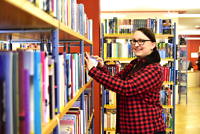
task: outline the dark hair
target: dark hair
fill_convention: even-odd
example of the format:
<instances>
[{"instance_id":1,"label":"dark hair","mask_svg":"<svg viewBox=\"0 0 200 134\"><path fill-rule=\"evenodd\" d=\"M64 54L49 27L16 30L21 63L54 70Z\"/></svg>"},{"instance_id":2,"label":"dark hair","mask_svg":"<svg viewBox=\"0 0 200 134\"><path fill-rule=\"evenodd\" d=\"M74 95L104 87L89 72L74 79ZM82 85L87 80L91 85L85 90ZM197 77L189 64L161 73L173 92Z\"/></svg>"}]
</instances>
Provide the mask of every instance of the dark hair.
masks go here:
<instances>
[{"instance_id":1,"label":"dark hair","mask_svg":"<svg viewBox=\"0 0 200 134\"><path fill-rule=\"evenodd\" d=\"M138 64L139 62L136 63L136 68L134 69L135 68L130 69L128 73L127 74L124 78L126 78L129 73L133 73L138 71L142 68L144 68L148 65L154 63L159 63L160 61L160 56L156 46L155 46L152 53L146 56L145 59L149 59L139 65L138 67ZM151 41L152 42L156 42L156 39L154 33L150 30L146 28L139 28L135 31L139 31L141 32L148 37Z\"/></svg>"}]
</instances>

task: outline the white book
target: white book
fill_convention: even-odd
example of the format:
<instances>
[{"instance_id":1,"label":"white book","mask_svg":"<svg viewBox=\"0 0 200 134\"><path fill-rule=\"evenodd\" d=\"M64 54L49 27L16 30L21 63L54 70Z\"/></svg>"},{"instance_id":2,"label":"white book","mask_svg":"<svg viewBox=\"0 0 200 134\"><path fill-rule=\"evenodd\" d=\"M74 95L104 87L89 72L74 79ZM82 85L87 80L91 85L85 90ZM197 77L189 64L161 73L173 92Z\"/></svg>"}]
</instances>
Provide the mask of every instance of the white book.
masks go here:
<instances>
[{"instance_id":1,"label":"white book","mask_svg":"<svg viewBox=\"0 0 200 134\"><path fill-rule=\"evenodd\" d=\"M80 110L81 122L81 134L84 134L83 129L84 125L83 127L84 120L83 122L83 110Z\"/></svg>"},{"instance_id":2,"label":"white book","mask_svg":"<svg viewBox=\"0 0 200 134\"><path fill-rule=\"evenodd\" d=\"M104 113L104 128L107 129L107 115L108 114Z\"/></svg>"},{"instance_id":3,"label":"white book","mask_svg":"<svg viewBox=\"0 0 200 134\"><path fill-rule=\"evenodd\" d=\"M49 81L48 66L48 55L46 51L45 58L45 67L44 65L45 69L45 75L44 73L45 77L45 101L46 99L45 104L46 102L45 107L46 105L45 113L46 117L45 115L45 123L48 123L49 121L50 116L49 113L49 94L48 85Z\"/></svg>"}]
</instances>

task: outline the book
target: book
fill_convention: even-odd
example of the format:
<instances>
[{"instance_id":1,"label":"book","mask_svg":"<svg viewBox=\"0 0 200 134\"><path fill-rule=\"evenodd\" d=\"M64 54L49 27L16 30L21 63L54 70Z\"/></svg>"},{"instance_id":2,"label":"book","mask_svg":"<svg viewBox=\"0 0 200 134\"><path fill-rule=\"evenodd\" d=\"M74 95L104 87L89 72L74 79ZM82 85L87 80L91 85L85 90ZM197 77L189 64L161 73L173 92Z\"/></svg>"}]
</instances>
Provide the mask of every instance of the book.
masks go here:
<instances>
[{"instance_id":1,"label":"book","mask_svg":"<svg viewBox=\"0 0 200 134\"><path fill-rule=\"evenodd\" d=\"M40 104L41 96L41 87L40 89L41 85L41 68L40 64L41 64L40 52L35 51L34 54L34 132L37 133L41 133L41 102Z\"/></svg>"}]
</instances>

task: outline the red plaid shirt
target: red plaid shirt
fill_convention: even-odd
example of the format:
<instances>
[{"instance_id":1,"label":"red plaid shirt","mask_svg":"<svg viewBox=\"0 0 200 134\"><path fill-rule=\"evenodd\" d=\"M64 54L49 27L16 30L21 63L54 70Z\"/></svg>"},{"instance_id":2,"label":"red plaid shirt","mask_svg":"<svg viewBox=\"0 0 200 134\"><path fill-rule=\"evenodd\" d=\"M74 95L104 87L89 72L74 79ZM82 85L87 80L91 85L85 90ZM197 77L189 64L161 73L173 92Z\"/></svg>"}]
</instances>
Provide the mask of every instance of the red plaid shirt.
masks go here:
<instances>
[{"instance_id":1,"label":"red plaid shirt","mask_svg":"<svg viewBox=\"0 0 200 134\"><path fill-rule=\"evenodd\" d=\"M117 125L120 129L120 134L139 134L137 133L144 134L142 133L148 134L152 134L156 132L165 131L166 127L161 113L163 109L161 105L159 104L160 92L159 92L162 86L164 78L163 76L162 69L161 65L158 63L154 63L147 66L132 74L128 74L126 80L122 80L125 74L137 63L137 59L135 59L127 66L120 72L114 76L111 76L106 66L102 68L98 68L94 67L89 71L89 75L95 80L101 84L107 89L109 89L117 93L119 98L117 104L117 112L119 119L117 119ZM140 64L146 60L142 60L139 64Z\"/></svg>"}]
</instances>

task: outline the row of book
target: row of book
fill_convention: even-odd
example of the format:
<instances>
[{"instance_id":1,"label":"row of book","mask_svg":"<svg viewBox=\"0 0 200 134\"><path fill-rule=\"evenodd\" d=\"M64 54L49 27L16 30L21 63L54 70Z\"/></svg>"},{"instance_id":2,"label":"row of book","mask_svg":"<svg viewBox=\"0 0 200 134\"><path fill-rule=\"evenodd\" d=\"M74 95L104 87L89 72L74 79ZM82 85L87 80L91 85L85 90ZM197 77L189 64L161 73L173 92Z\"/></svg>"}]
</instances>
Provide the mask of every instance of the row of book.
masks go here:
<instances>
[{"instance_id":1,"label":"row of book","mask_svg":"<svg viewBox=\"0 0 200 134\"><path fill-rule=\"evenodd\" d=\"M121 43L119 42L112 42L109 38L105 44L104 42L103 51L104 59L111 58L134 58L135 56L134 52L132 50L132 46L130 42Z\"/></svg>"},{"instance_id":2,"label":"row of book","mask_svg":"<svg viewBox=\"0 0 200 134\"><path fill-rule=\"evenodd\" d=\"M91 99L91 90L89 90L85 92L84 99L84 109L82 110L80 109L81 105L80 98L77 100L69 110L63 117L60 121L60 133L67 134L81 134L86 133L87 123L89 126L88 122L91 117L92 113L92 106L89 104L93 101L89 100ZM91 133L91 126L88 131L88 133ZM85 112L83 112L84 110ZM85 115L83 114L85 113Z\"/></svg>"},{"instance_id":3,"label":"row of book","mask_svg":"<svg viewBox=\"0 0 200 134\"><path fill-rule=\"evenodd\" d=\"M0 90L0 109L0 116L6 118L1 118L0 122L1 126L1 132L10 133L15 132L24 133L28 133L32 132L37 133L41 133L41 126L47 123L54 117L59 107L61 111L67 103L79 92L79 88L84 85L86 81L87 75L84 76L85 71L83 66L84 66L81 59L83 58L81 54L73 54L61 53L57 63L52 59L52 55L46 52L34 51L28 50L30 51L17 50L19 51L0 51ZM55 74L55 64L58 64L59 72ZM60 77L58 83L55 79ZM59 94L57 95L57 91L59 89ZM57 102L57 96L60 98Z\"/></svg>"},{"instance_id":4,"label":"row of book","mask_svg":"<svg viewBox=\"0 0 200 134\"><path fill-rule=\"evenodd\" d=\"M104 114L104 129L116 129L116 113L114 112L109 111L105 113Z\"/></svg>"},{"instance_id":5,"label":"row of book","mask_svg":"<svg viewBox=\"0 0 200 134\"><path fill-rule=\"evenodd\" d=\"M171 129L173 129L173 118L171 114L172 113L166 112L168 113L163 112L162 114L164 121L164 122L166 126L166 128Z\"/></svg>"},{"instance_id":6,"label":"row of book","mask_svg":"<svg viewBox=\"0 0 200 134\"><path fill-rule=\"evenodd\" d=\"M173 77L174 71L174 67L172 66L162 66L163 73L164 77L164 82L173 82L173 81L174 75ZM170 63L173 64L173 62Z\"/></svg>"},{"instance_id":7,"label":"row of book","mask_svg":"<svg viewBox=\"0 0 200 134\"><path fill-rule=\"evenodd\" d=\"M116 107L116 93L107 89L105 89L104 92L104 105L115 105ZM114 66L108 66L108 69L111 75L113 76L117 74L120 70L120 66L121 65L117 64Z\"/></svg>"},{"instance_id":8,"label":"row of book","mask_svg":"<svg viewBox=\"0 0 200 134\"><path fill-rule=\"evenodd\" d=\"M118 19L117 17L113 17L113 19L104 19L104 34L132 34L139 28L147 28L151 30L152 30L153 33L160 34L172 34L172 32L171 19L160 19L156 18L154 19L150 18L144 19Z\"/></svg>"},{"instance_id":9,"label":"row of book","mask_svg":"<svg viewBox=\"0 0 200 134\"><path fill-rule=\"evenodd\" d=\"M53 0L28 0L32 2L41 9L50 14L54 17L57 17L61 22L62 23L71 29L82 35L92 41L93 41L93 23L92 19L88 19L87 15L85 13L83 4L77 4L77 0L57 0L59 1ZM58 1L58 9L56 8L56 4ZM58 11L58 17L56 12L56 11Z\"/></svg>"},{"instance_id":10,"label":"row of book","mask_svg":"<svg viewBox=\"0 0 200 134\"><path fill-rule=\"evenodd\" d=\"M133 47L131 43L127 41L128 42L123 43L119 42L112 42L111 39L107 39L107 42L105 42L103 48L104 46L103 51L104 59L111 58L134 58L136 57L132 49L132 47ZM161 58L164 59L169 59L174 57L173 54L173 44L171 43L156 43L157 49L159 53Z\"/></svg>"},{"instance_id":11,"label":"row of book","mask_svg":"<svg viewBox=\"0 0 200 134\"><path fill-rule=\"evenodd\" d=\"M173 52L173 43L156 43L157 49L159 53L161 58L164 59L173 58L174 57Z\"/></svg>"},{"instance_id":12,"label":"row of book","mask_svg":"<svg viewBox=\"0 0 200 134\"><path fill-rule=\"evenodd\" d=\"M36 44L38 43L12 43L12 50L21 49L39 49L40 47L40 46ZM9 50L9 43L7 42L0 41L0 50Z\"/></svg>"},{"instance_id":13,"label":"row of book","mask_svg":"<svg viewBox=\"0 0 200 134\"><path fill-rule=\"evenodd\" d=\"M171 89L168 87L164 87L164 85L160 91L160 103L163 107L163 105L168 106L172 106L173 104L173 95Z\"/></svg>"}]
</instances>

